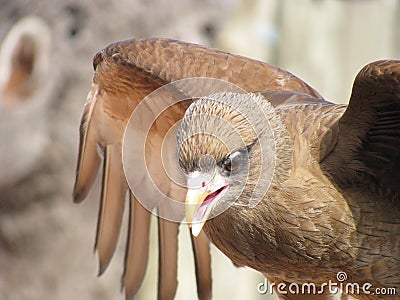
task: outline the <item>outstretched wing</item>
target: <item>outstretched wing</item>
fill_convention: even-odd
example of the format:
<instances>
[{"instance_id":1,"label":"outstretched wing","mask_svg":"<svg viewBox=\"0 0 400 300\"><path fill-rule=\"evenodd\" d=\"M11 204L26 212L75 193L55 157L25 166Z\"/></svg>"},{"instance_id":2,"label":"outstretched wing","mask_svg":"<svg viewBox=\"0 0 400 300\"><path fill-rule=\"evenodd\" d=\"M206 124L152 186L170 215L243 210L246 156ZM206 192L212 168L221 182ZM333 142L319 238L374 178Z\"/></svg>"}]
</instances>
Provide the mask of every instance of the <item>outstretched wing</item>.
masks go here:
<instances>
[{"instance_id":1,"label":"outstretched wing","mask_svg":"<svg viewBox=\"0 0 400 300\"><path fill-rule=\"evenodd\" d=\"M322 165L335 179L338 183L344 186L355 183L362 183L372 191L378 191L382 199L400 204L400 83L400 61L392 60L383 60L368 64L360 71L355 80L351 97L348 107L343 115L336 125L338 129L338 138L331 142L336 144L331 153L323 159Z\"/></svg>"},{"instance_id":2,"label":"outstretched wing","mask_svg":"<svg viewBox=\"0 0 400 300\"><path fill-rule=\"evenodd\" d=\"M126 195L128 188L122 164L122 144L123 134L131 114L140 101L151 92L169 82L190 77L211 77L225 80L237 85L247 91L270 90L289 90L305 93L321 99L319 94L300 79L283 70L262 62L193 44L167 39L133 39L114 43L97 53L93 61L95 72L92 85L81 121L79 154L73 198L75 202L80 202L87 196L103 160L103 175L101 200L96 241L96 249L99 255L100 273L104 272L112 257L118 240ZM130 194L129 230L123 282L127 299L136 294L142 282L147 264L148 236L150 220L150 214L132 194ZM159 274L159 299L172 299L176 291L177 240L178 224L163 220L159 220L159 245L160 249ZM209 299L211 294L211 275L209 245L205 235L191 241L195 257L199 299ZM177 121L181 119L187 106L183 104L176 107L173 115L161 116L157 122L163 126L163 133ZM165 181L169 184L166 176Z\"/></svg>"}]
</instances>

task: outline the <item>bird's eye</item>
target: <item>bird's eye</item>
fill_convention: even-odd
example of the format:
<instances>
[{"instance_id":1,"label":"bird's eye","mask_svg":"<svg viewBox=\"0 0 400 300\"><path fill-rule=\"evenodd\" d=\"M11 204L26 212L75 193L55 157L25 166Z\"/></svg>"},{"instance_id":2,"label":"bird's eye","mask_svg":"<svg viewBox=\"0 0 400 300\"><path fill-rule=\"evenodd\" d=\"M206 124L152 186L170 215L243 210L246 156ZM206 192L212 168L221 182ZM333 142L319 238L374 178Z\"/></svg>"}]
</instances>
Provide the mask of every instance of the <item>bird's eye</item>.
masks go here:
<instances>
[{"instance_id":1,"label":"bird's eye","mask_svg":"<svg viewBox=\"0 0 400 300\"><path fill-rule=\"evenodd\" d=\"M247 146L233 152L229 155L226 156L217 163L217 164L224 172L229 173L237 171L241 166L246 166L248 163L249 156L252 149L252 148L256 142L256 140Z\"/></svg>"},{"instance_id":2,"label":"bird's eye","mask_svg":"<svg viewBox=\"0 0 400 300\"><path fill-rule=\"evenodd\" d=\"M230 155L226 157L222 160L222 164L221 164L224 171L229 172L229 173L232 172L236 171L239 167L240 163L240 155L242 155L238 152L235 152Z\"/></svg>"}]
</instances>

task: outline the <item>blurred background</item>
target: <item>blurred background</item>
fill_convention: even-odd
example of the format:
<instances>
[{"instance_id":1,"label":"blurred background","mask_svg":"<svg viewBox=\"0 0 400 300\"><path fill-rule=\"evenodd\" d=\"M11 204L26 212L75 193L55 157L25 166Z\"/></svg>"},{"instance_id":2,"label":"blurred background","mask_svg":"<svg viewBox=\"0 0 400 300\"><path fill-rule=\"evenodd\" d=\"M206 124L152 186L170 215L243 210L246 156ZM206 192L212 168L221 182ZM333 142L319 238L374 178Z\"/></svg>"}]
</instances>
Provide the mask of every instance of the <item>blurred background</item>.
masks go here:
<instances>
[{"instance_id":1,"label":"blurred background","mask_svg":"<svg viewBox=\"0 0 400 300\"><path fill-rule=\"evenodd\" d=\"M120 288L125 240L121 241L113 261L106 273L100 278L96 278L97 264L93 248L98 207L99 188L93 189L88 200L78 206L72 203L71 195L74 179L80 117L93 74L92 58L95 53L113 41L134 37L169 37L202 44L269 62L295 74L313 86L328 100L339 103L347 103L355 74L368 62L384 58L398 58L400 53L400 3L396 0L361 0L357 1L321 0L124 0L54 1L0 0L0 268L0 299L11 300L36 299L123 299ZM213 248L213 271L214 299L269 299L257 293L257 286L264 278L252 270L235 268L217 249ZM181 228L179 283L176 299L196 299L196 291L188 229ZM156 299L157 251L155 226L152 226L152 242L149 268L138 299Z\"/></svg>"}]
</instances>

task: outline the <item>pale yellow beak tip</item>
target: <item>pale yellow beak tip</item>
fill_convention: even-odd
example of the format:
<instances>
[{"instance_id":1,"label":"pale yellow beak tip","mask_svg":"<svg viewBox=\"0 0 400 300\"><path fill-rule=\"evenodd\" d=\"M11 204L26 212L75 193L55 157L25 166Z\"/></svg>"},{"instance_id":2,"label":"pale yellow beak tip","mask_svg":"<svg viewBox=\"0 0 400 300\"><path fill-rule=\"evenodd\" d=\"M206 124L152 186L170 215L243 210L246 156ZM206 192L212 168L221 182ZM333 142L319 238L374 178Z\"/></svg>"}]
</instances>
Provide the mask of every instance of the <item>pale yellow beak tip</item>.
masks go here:
<instances>
[{"instance_id":1,"label":"pale yellow beak tip","mask_svg":"<svg viewBox=\"0 0 400 300\"><path fill-rule=\"evenodd\" d=\"M186 196L185 207L186 220L191 228L192 233L194 236L198 236L206 220L199 221L193 222L196 213L200 206L207 197L209 194L209 192L203 190L199 190L189 189Z\"/></svg>"}]
</instances>

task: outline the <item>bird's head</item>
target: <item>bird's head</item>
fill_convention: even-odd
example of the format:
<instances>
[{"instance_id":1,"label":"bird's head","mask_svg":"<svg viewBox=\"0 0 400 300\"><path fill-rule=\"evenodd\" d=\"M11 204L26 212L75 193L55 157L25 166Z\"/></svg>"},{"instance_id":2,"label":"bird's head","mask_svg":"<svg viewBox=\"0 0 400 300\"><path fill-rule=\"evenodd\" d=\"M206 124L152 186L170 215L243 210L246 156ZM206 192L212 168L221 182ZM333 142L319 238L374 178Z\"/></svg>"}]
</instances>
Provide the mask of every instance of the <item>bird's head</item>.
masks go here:
<instances>
[{"instance_id":1,"label":"bird's head","mask_svg":"<svg viewBox=\"0 0 400 300\"><path fill-rule=\"evenodd\" d=\"M253 207L265 196L271 183L281 180L290 165L290 149L288 135L280 119L270 104L264 97L254 94L240 94L227 92L207 96L196 101L186 111L177 134L177 147L179 164L187 179L186 218L192 225L192 233L197 236L207 220L218 215L231 206L240 207Z\"/></svg>"}]
</instances>

